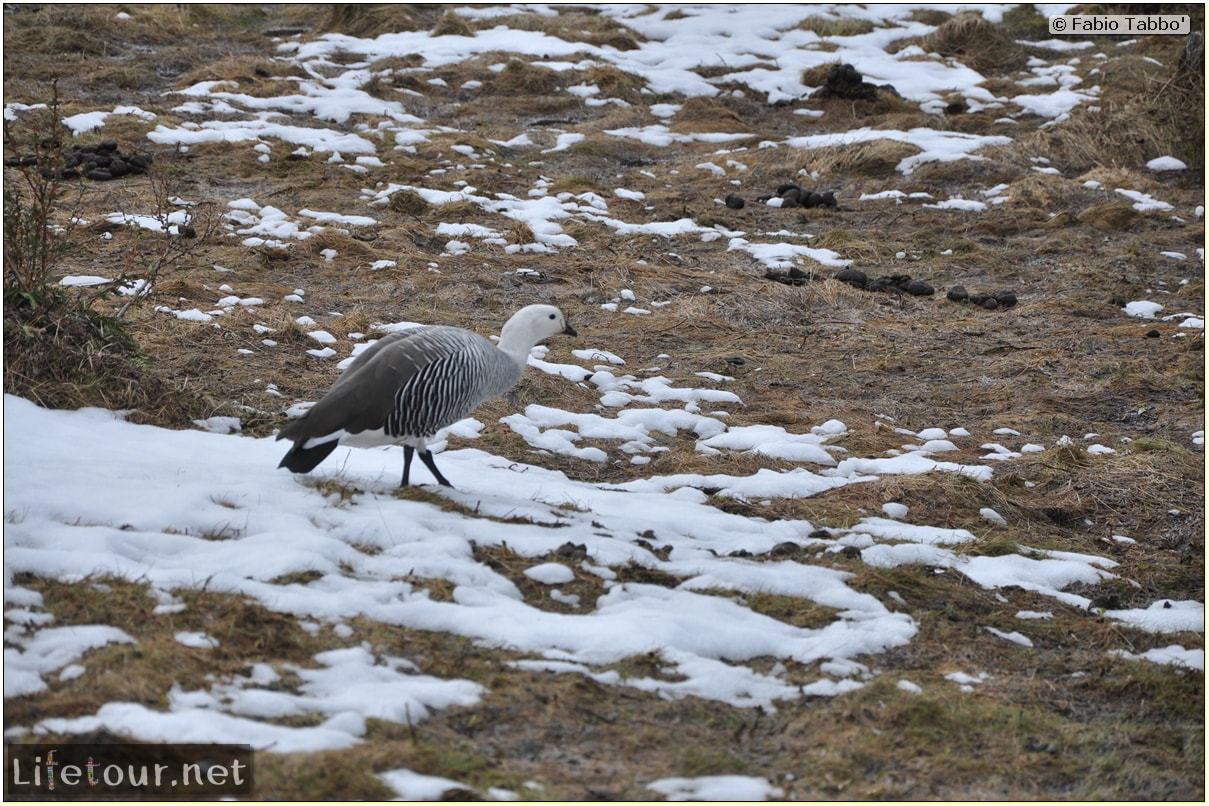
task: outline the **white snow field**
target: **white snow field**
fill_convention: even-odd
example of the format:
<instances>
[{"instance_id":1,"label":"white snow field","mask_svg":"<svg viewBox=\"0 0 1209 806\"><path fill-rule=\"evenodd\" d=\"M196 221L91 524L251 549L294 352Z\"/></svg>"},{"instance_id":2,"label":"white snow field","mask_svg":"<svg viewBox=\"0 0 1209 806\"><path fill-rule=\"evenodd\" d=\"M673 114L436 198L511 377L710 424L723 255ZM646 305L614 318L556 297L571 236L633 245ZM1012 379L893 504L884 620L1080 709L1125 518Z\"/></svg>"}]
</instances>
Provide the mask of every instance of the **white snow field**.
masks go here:
<instances>
[{"instance_id":1,"label":"white snow field","mask_svg":"<svg viewBox=\"0 0 1209 806\"><path fill-rule=\"evenodd\" d=\"M957 421L903 434L904 447L883 455L853 456L834 443L856 424L825 418L796 434L774 425L729 426L727 413L744 404L724 376L702 370L693 384L638 369L602 334L582 333L567 364L536 348L528 369L599 393L599 405L586 412L531 405L501 420L533 449L523 457L433 446L456 489L432 489L461 508L397 498L401 451L340 448L312 474L359 490L346 502L278 468L284 443L242 436L231 417L199 422L196 430L176 431L126 422L122 411L46 411L19 397L4 397L5 698L37 694L51 681L89 675L82 661L97 647L136 640L111 624L56 626L39 594L14 582L25 573L86 586L114 577L145 585L163 619L180 610L179 591L197 589L243 596L345 641L304 667L255 666L250 675L166 692L167 708L101 701L90 715L9 723L6 738L103 730L142 741L237 742L280 753L345 748L363 741L367 718L413 723L447 707L477 703L485 692L477 682L433 677L406 658L375 655L347 622L355 617L407 628L448 632L520 654L516 668L588 676L606 685L768 710L809 697L843 694L879 675L879 655L912 642L918 626L897 602L857 591L828 561L843 550L876 569L919 564L993 590L1014 586L1052 599L1056 607L1091 607L1071 586L1114 578L1118 564L1108 557L1019 547L997 557L962 552L1006 521L991 509L976 532L914 522L906 505L860 513L853 527L820 534L810 522L728 514L715 501L802 498L894 474L954 473L984 482L1025 453L1050 450L1007 433L970 433ZM170 96L182 123L158 123L149 138L183 148L216 140L249 151L284 142L299 156L363 173L391 148L407 151L435 132L402 101L386 102L362 90L374 60L419 53L418 74L488 52L530 54L554 70L605 63L645 78L651 91L710 97L733 82L771 103L794 102L814 89L799 84L803 69L837 61L857 62L870 81L892 84L926 111L942 108L949 93L959 91L971 109L996 108L1007 120L1036 115L1055 120L1097 100L1096 64L1105 57L1085 48L1072 51L1063 71L1037 66L1029 94L997 98L970 67L912 48L889 54L887 44L935 29L906 19L914 6L688 5L673 19L639 5L599 5L648 39L625 52L501 26L466 37L421 32L279 41L272 55L304 65L311 79L283 82L280 97L248 96L233 82L204 82ZM228 233L250 248L286 248L328 228L371 225L393 193L411 189L436 206L468 201L499 217L497 229L447 220L433 232L457 255L476 241L501 244L511 221L527 223L536 240L507 250L540 253L576 248L566 224L583 219L627 233L699 238L747 252L770 268L851 263L836 251L781 244L771 235L702 227L687 218L638 224L625 219L643 194L621 186L611 195L550 193L544 181L523 198L481 192L468 182L457 193L411 184L376 183L322 211L278 209L267 199L229 198ZM897 166L903 178L926 162L979 159L978 149L1012 140L931 129L858 130L764 142L760 148L805 149L886 137L923 149ZM703 455L751 451L795 465L748 475L641 475L667 434L691 438ZM675 108L653 107L649 125L607 133L670 149L686 139L718 144L717 156L702 169L742 180L744 153L719 132L673 133L663 121ZM649 790L671 799L759 800L783 793L761 777L708 776L650 781ZM1126 627L1158 633L1204 632L1204 603L1156 598L1149 607L1103 613ZM639 474L625 485L589 484L540 466L543 453L606 462L603 445L628 455ZM536 562L526 575L568 608L555 613L526 601L514 583L473 557L474 546L504 546ZM318 328L302 287L288 298L315 342L305 352L342 364L385 332L417 323L389 323L353 342ZM825 627L801 629L752 610L744 597L764 592L790 596L834 611ZM162 308L184 327L218 327L235 308L255 309L265 301L227 286L229 296L211 310ZM382 776L401 798L435 798L457 783L400 769ZM873 33L825 38L795 25L818 13L873 20ZM1174 643L1166 649L1119 655L1119 662L1173 664L1204 671L1204 652ZM616 289L617 324L675 309L674 300L638 300L629 289ZM648 652L660 657L665 675L625 678L607 666ZM986 628L1016 651L1029 652L1029 627L1052 614L1021 610L1017 632ZM101 131L114 116L151 114L129 106L68 117L75 132ZM617 581L619 569L633 564L685 579L675 587ZM1105 189L1146 208L1189 218L1203 215L1129 188ZM794 684L756 658L817 665L813 681ZM1011 198L935 200L955 216L974 216ZM574 133L537 145L520 123L508 147L539 151L573 146ZM586 573L599 579L605 593L586 602L559 589ZM198 654L213 651L214 637L181 631L176 640ZM448 581L453 600L438 600L405 579ZM1162 302L1137 299L1122 315L1163 317ZM970 686L995 671L969 667L943 685ZM1204 259L1169 249L1161 252L1199 277ZM591 104L617 103L596 86L567 87ZM908 194L891 187L861 203L897 205ZM582 565L555 559L567 543L585 547ZM448 431L472 440L485 424L467 419ZM1203 312L1171 314L1189 329L1204 329ZM1113 446L1075 439L1085 449L1113 462ZM290 727L280 718L319 714L317 726ZM458 14L487 19L507 9L465 7ZM274 685L286 671L304 681L295 692ZM1182 171L1180 161L1168 157L1151 163L1154 171ZM970 449L984 452L974 465L945 458ZM709 81L695 71L703 66L736 69ZM799 548L790 560L765 556L786 543ZM106 277L65 277L64 285L91 285ZM263 350L284 350L262 325ZM992 20L1009 7L975 4ZM464 167L476 164L474 147L464 147ZM362 113L382 122L350 125ZM555 5L526 8L556 15Z\"/></svg>"}]
</instances>

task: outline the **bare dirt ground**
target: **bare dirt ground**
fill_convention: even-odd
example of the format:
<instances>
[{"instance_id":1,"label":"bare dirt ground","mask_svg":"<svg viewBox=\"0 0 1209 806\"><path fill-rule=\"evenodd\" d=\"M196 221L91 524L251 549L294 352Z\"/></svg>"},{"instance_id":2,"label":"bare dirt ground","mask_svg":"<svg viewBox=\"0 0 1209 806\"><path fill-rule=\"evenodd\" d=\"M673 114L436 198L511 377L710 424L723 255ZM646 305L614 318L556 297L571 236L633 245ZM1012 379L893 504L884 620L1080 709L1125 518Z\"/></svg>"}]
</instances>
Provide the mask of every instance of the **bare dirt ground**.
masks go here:
<instances>
[{"instance_id":1,"label":"bare dirt ground","mask_svg":"<svg viewBox=\"0 0 1209 806\"><path fill-rule=\"evenodd\" d=\"M135 419L185 429L195 417L234 413L253 436L273 433L291 402L315 399L333 381L333 364L307 357L285 295L304 287L311 306L345 313L322 324L339 337L378 321L452 322L493 334L510 311L528 302L557 301L579 331L641 365L662 353L694 360L664 370L672 378L708 368L731 376L745 406L732 420L804 429L836 417L851 431L841 444L864 456L901 446L900 428L1016 429L1025 441L1050 446L1069 435L1077 444L1014 460L986 484L940 474L899 477L759 509L758 514L842 526L892 500L909 504L914 521L985 532L979 509L991 506L1010 522L973 551L989 553L1012 543L1113 557L1119 579L1082 593L1117 607L1144 607L1159 598L1204 600L1204 452L1190 437L1204 426L1204 331L1124 316L1125 302L1150 299L1204 316L1203 267L1159 255L1204 247L1204 218L1136 210L1113 188L1139 189L1187 211L1204 204L1203 81L1178 73L1183 37L1148 37L1123 48L1108 40L1100 111L1076 110L1067 122L1042 129L1040 118L1007 128L993 112L929 115L895 100L809 102L826 114L810 120L751 96L708 100L642 96L619 70L590 77L634 107L591 107L556 89L569 81L517 59L501 74L484 58L437 70L446 87L424 84L423 118L461 133L432 139L367 177L315 160L291 160L284 145L262 164L250 149L200 145L183 154L145 139L153 123L123 118L102 130L125 150L154 154L157 177L70 181L61 209L96 223L115 210L144 212L166 194L198 202L198 237L187 242L95 223L72 233L79 247L56 264L54 274L144 275L159 266L152 296L123 315L142 360L110 365L115 349L46 349L71 328L5 311L5 390L54 406L136 408ZM986 634L987 623L1010 631L1022 594L1009 606L963 577L910 566L883 572L839 556L860 591L900 593L921 630L910 645L878 658L880 678L851 695L805 699L768 714L691 699L668 701L580 678L505 670L509 654L450 636L355 624L371 641L400 646L431 675L469 677L491 690L480 706L451 709L413 727L379 722L356 751L258 758L258 798L386 797L391 793L371 773L399 767L547 799L646 799L645 782L664 776L734 773L765 776L795 799L1204 799L1203 676L1164 665L1119 662L1109 651L1204 645L1201 634L1149 635L1037 596L1036 608L1055 612L1028 653ZM120 28L110 22L118 6L8 6L4 18L5 103L48 102L55 82L64 115L131 104L173 121L171 91L210 78L236 78L246 93L271 92L270 76L290 73L262 31L288 28L370 35L395 25L423 30L451 22L441 7L203 6L159 6ZM448 186L464 177L485 191L524 194L540 175L573 192L626 187L646 193L646 207L611 201L629 222L689 219L742 232L804 230L872 276L907 273L938 288L932 297L862 291L826 278L791 285L768 278L762 265L719 241L620 236L605 227L576 226L578 247L550 255L512 255L487 246L427 271L445 244L433 231L442 220L488 223L480 208L377 208L378 225L314 238L287 250L247 249L218 227L226 202L244 196L285 209L353 210L359 189L380 181ZM205 669L190 667L136 584L114 582L107 597L51 580L23 581L43 593L58 625L102 618L139 636L140 651L110 647L88 662L113 665L96 693L55 684L45 695L6 702L6 725L91 712L101 696L158 704L172 681L235 673L251 661L304 660L325 647L293 623L254 604L196 592L189 605L224 648ZM983 150L988 162L929 163L905 178L894 167L913 147L864 145L809 151L753 148L762 140L867 126L1009 134L1013 145ZM750 132L743 210L715 203L735 188L693 167L711 157L716 145L645 146L601 133L642 119L651 102L686 103L672 129ZM587 480L622 481L640 471L627 463L533 457L508 429L493 427L477 444ZM222 297L214 265L232 269L223 279L267 304L208 329L154 311L157 305L206 308ZM1003 182L1012 201L969 216L913 203L857 202L861 194L893 189L967 198ZM790 466L772 458L696 455L689 440L640 472L743 472ZM511 399L492 402L478 415L487 424L531 401L586 411L594 397L530 374ZM753 201L804 170L816 172L842 209L778 210ZM533 160L493 145L542 119L587 136L578 146ZM900 692L894 682L908 675L927 689L947 671L974 666L995 670L976 695ZM676 299L678 316L618 318L598 307L624 287L643 299ZM1023 14L993 28L1013 54L1057 61L1064 56L1011 43L1035 34L1035 18ZM1020 304L993 311L945 300L945 290L960 283L972 292L1014 291ZM557 21L597 39L637 35L572 7ZM240 355L236 348L259 344L253 321L278 327L282 351ZM488 170L457 171L454 143L478 145ZM528 560L502 553L482 559L519 580ZM1188 172L1154 173L1144 163L1166 153L1187 161ZM1011 94L1013 71L980 64L997 94ZM1091 432L1117 453L1090 456L1078 443ZM767 613L792 621L791 601L769 596ZM92 309L112 315L126 300L101 298ZM456 89L472 78L487 85L471 96ZM1038 156L1061 173L1037 173ZM369 270L382 257L398 267Z\"/></svg>"}]
</instances>

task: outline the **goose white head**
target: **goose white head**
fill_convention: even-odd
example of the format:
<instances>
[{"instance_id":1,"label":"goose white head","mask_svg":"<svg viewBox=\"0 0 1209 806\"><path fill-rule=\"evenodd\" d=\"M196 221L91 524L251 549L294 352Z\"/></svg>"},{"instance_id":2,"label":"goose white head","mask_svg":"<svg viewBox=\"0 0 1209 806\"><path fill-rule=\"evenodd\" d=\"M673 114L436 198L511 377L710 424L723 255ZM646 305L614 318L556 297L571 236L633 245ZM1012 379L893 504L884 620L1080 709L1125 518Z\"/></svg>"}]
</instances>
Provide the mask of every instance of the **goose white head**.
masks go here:
<instances>
[{"instance_id":1,"label":"goose white head","mask_svg":"<svg viewBox=\"0 0 1209 806\"><path fill-rule=\"evenodd\" d=\"M576 336L577 332L568 323L562 311L552 305L534 304L521 309L510 318L501 330L498 347L513 358L523 367L527 362L531 349L549 337L561 334Z\"/></svg>"}]
</instances>

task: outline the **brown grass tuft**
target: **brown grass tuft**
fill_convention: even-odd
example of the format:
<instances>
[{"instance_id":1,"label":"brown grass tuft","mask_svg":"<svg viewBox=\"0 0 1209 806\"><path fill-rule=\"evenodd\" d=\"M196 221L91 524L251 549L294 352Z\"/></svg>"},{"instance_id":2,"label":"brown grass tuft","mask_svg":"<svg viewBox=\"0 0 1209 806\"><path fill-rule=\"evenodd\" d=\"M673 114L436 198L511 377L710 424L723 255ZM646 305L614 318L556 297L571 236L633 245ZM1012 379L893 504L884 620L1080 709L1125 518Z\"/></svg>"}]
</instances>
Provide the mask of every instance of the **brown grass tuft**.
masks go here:
<instances>
[{"instance_id":1,"label":"brown grass tuft","mask_svg":"<svg viewBox=\"0 0 1209 806\"><path fill-rule=\"evenodd\" d=\"M612 66L593 66L584 72L583 79L585 83L598 86L604 97L621 99L631 103L641 102L642 90L646 85L646 80L641 77L621 70Z\"/></svg>"},{"instance_id":2,"label":"brown grass tuft","mask_svg":"<svg viewBox=\"0 0 1209 806\"><path fill-rule=\"evenodd\" d=\"M900 49L910 44L918 44L926 51L957 58L972 69L984 74L1009 72L1022 68L1027 60L1027 53L1001 27L988 21L978 12L962 12L943 22L934 32L916 40L902 40L893 47Z\"/></svg>"},{"instance_id":3,"label":"brown grass tuft","mask_svg":"<svg viewBox=\"0 0 1209 806\"><path fill-rule=\"evenodd\" d=\"M812 16L802 20L796 28L813 32L821 37L842 37L866 34L874 30L873 23L868 20L844 17Z\"/></svg>"},{"instance_id":4,"label":"brown grass tuft","mask_svg":"<svg viewBox=\"0 0 1209 806\"><path fill-rule=\"evenodd\" d=\"M432 206L418 193L409 189L402 189L389 196L388 209L397 214L411 216L420 216L428 212Z\"/></svg>"},{"instance_id":5,"label":"brown grass tuft","mask_svg":"<svg viewBox=\"0 0 1209 806\"><path fill-rule=\"evenodd\" d=\"M922 8L913 10L907 19L913 22L917 22L933 26L939 26L951 19L953 15L949 12L935 8Z\"/></svg>"},{"instance_id":6,"label":"brown grass tuft","mask_svg":"<svg viewBox=\"0 0 1209 806\"><path fill-rule=\"evenodd\" d=\"M921 149L908 143L890 139L878 139L849 145L830 146L812 151L805 165L808 170L819 173L833 180L842 179L847 180L851 177L884 177L897 174L899 164L905 159L920 153Z\"/></svg>"},{"instance_id":7,"label":"brown grass tuft","mask_svg":"<svg viewBox=\"0 0 1209 806\"><path fill-rule=\"evenodd\" d=\"M233 82L232 90L255 97L272 97L289 92L289 85L275 79L301 76L299 72L280 61L258 56L229 56L188 72L179 79L178 86L187 87L203 81L226 81Z\"/></svg>"},{"instance_id":8,"label":"brown grass tuft","mask_svg":"<svg viewBox=\"0 0 1209 806\"><path fill-rule=\"evenodd\" d=\"M204 418L229 409L228 404L206 392L186 392L156 370L119 324L85 308L42 308L9 303L5 307L4 336L4 386L6 393L19 395L48 408L71 409L94 406L116 410L132 410L131 421L188 428L194 418Z\"/></svg>"},{"instance_id":9,"label":"brown grass tuft","mask_svg":"<svg viewBox=\"0 0 1209 806\"><path fill-rule=\"evenodd\" d=\"M338 253L336 259L345 259L350 257L360 260L376 257L377 253L371 246L347 233L336 230L325 228L305 241L305 245L311 254L319 256L323 250L334 250Z\"/></svg>"},{"instance_id":10,"label":"brown grass tuft","mask_svg":"<svg viewBox=\"0 0 1209 806\"><path fill-rule=\"evenodd\" d=\"M512 57L506 60L504 70L500 72L492 83L495 90L503 94L521 93L528 95L538 95L553 94L564 82L558 73L548 68L532 64L520 58Z\"/></svg>"},{"instance_id":11,"label":"brown grass tuft","mask_svg":"<svg viewBox=\"0 0 1209 806\"><path fill-rule=\"evenodd\" d=\"M715 99L699 97L687 99L674 118L671 127L674 131L691 133L704 131L736 133L753 131L751 124L743 119L723 102Z\"/></svg>"},{"instance_id":12,"label":"brown grass tuft","mask_svg":"<svg viewBox=\"0 0 1209 806\"><path fill-rule=\"evenodd\" d=\"M1092 205L1080 212L1077 217L1079 221L1106 233L1119 233L1131 229L1141 216L1139 212L1135 210L1129 202L1118 200Z\"/></svg>"},{"instance_id":13,"label":"brown grass tuft","mask_svg":"<svg viewBox=\"0 0 1209 806\"><path fill-rule=\"evenodd\" d=\"M1011 184L1007 192L1013 201L1025 206L1044 210L1048 212L1058 212L1064 208L1071 207L1086 199L1087 190L1079 184L1061 176L1029 170L1023 178Z\"/></svg>"},{"instance_id":14,"label":"brown grass tuft","mask_svg":"<svg viewBox=\"0 0 1209 806\"><path fill-rule=\"evenodd\" d=\"M452 11L446 11L437 22L432 31L433 37L446 36L455 36L470 37L474 35L474 31L466 19Z\"/></svg>"},{"instance_id":15,"label":"brown grass tuft","mask_svg":"<svg viewBox=\"0 0 1209 806\"><path fill-rule=\"evenodd\" d=\"M362 37L374 37L384 33L425 30L432 29L442 14L442 7L438 5L401 3L397 4L346 3L331 5L327 18L320 26L320 32L333 32Z\"/></svg>"},{"instance_id":16,"label":"brown grass tuft","mask_svg":"<svg viewBox=\"0 0 1209 806\"><path fill-rule=\"evenodd\" d=\"M1143 107L1127 106L1123 108L1103 108L1098 113L1076 108L1066 121L1034 132L1020 139L1016 147L1021 155L1047 154L1053 166L1065 173L1080 173L1097 166L1138 168L1149 160L1177 150L1170 131L1150 112Z\"/></svg>"}]
</instances>

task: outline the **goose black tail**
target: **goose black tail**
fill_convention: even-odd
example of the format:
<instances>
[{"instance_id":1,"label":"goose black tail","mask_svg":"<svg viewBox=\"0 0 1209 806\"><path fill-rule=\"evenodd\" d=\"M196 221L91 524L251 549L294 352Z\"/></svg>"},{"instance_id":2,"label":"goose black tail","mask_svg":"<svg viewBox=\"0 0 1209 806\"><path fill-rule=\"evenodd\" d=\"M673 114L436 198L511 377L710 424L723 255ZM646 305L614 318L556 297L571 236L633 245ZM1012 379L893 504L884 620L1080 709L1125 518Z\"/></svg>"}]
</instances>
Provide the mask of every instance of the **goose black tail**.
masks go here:
<instances>
[{"instance_id":1,"label":"goose black tail","mask_svg":"<svg viewBox=\"0 0 1209 806\"><path fill-rule=\"evenodd\" d=\"M279 468L284 467L295 473L303 473L308 472L314 468L328 456L339 444L339 440L335 439L305 449L301 443L295 445L283 458L278 466Z\"/></svg>"}]
</instances>

